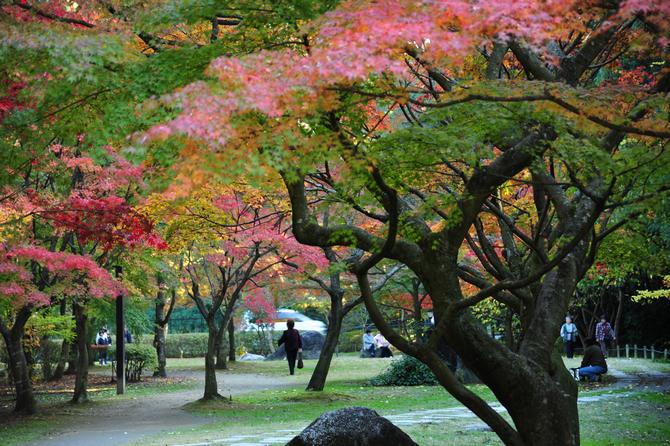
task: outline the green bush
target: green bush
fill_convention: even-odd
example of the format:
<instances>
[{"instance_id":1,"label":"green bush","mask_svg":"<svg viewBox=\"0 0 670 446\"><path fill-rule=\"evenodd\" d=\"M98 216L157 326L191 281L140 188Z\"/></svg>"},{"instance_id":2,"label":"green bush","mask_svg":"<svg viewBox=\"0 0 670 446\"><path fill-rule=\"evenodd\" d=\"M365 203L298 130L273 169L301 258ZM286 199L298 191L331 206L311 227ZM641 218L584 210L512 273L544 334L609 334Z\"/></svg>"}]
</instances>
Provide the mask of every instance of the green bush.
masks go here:
<instances>
[{"instance_id":1,"label":"green bush","mask_svg":"<svg viewBox=\"0 0 670 446\"><path fill-rule=\"evenodd\" d=\"M125 345L126 355L126 366L125 371L126 377L126 381L131 382L135 382L140 381L144 370L148 369L152 370L157 367L158 363L156 351L152 346L141 343L130 343ZM109 353L115 357L116 357L116 349L113 344L109 349Z\"/></svg>"},{"instance_id":2,"label":"green bush","mask_svg":"<svg viewBox=\"0 0 670 446\"><path fill-rule=\"evenodd\" d=\"M40 340L40 345L36 350L34 360L41 365L42 379L46 381L51 379L55 370L55 368L61 356L62 339L51 339L45 338Z\"/></svg>"},{"instance_id":3,"label":"green bush","mask_svg":"<svg viewBox=\"0 0 670 446\"><path fill-rule=\"evenodd\" d=\"M206 353L207 349L208 333L169 333L166 337L166 356L169 358L185 358L204 357ZM153 336L144 336L141 342L143 345L147 345L153 347Z\"/></svg>"},{"instance_id":4,"label":"green bush","mask_svg":"<svg viewBox=\"0 0 670 446\"><path fill-rule=\"evenodd\" d=\"M166 338L166 356L176 358L185 358L204 357L207 351L208 333L185 333L183 334L168 334Z\"/></svg>"},{"instance_id":5,"label":"green bush","mask_svg":"<svg viewBox=\"0 0 670 446\"><path fill-rule=\"evenodd\" d=\"M370 380L370 384L374 386L407 386L430 385L435 385L439 384L433 372L424 364L412 356L404 355L400 359L392 361L388 369Z\"/></svg>"},{"instance_id":6,"label":"green bush","mask_svg":"<svg viewBox=\"0 0 670 446\"><path fill-rule=\"evenodd\" d=\"M266 356L271 353L268 343L267 333L263 334L256 331L242 331L236 333L236 351L239 351L242 346L247 352ZM283 332L283 330L275 330L270 334L274 348L277 348L277 343Z\"/></svg>"},{"instance_id":7,"label":"green bush","mask_svg":"<svg viewBox=\"0 0 670 446\"><path fill-rule=\"evenodd\" d=\"M341 352L357 352L361 350L362 346L362 340L363 332L360 330L353 330L351 331L341 332L338 345L338 350Z\"/></svg>"},{"instance_id":8,"label":"green bush","mask_svg":"<svg viewBox=\"0 0 670 446\"><path fill-rule=\"evenodd\" d=\"M168 333L166 340L166 356L169 358L185 358L204 357L207 351L208 333ZM267 341L263 342L256 332L250 331L246 332L235 332L236 354L242 346L247 352L266 355L268 351ZM141 340L141 344L153 347L153 336L146 336ZM272 335L274 347L276 347L277 341L281 335L282 331L274 331Z\"/></svg>"}]
</instances>

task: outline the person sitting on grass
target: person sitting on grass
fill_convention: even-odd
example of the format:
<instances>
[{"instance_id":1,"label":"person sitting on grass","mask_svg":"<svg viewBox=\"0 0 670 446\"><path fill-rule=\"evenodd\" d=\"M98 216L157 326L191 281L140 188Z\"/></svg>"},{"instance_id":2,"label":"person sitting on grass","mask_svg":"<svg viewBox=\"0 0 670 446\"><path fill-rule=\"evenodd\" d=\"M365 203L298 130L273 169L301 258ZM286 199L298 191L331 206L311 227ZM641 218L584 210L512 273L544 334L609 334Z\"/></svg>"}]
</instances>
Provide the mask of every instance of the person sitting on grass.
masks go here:
<instances>
[{"instance_id":1,"label":"person sitting on grass","mask_svg":"<svg viewBox=\"0 0 670 446\"><path fill-rule=\"evenodd\" d=\"M365 333L363 336L363 342L362 355L373 358L376 357L376 346L374 338L372 335L372 331L370 328L366 328Z\"/></svg>"},{"instance_id":2,"label":"person sitting on grass","mask_svg":"<svg viewBox=\"0 0 670 446\"><path fill-rule=\"evenodd\" d=\"M578 375L580 379L585 378L591 381L595 381L601 375L607 373L607 364L604 356L599 346L594 338L588 338L585 342L587 346L584 353L580 368L578 370Z\"/></svg>"},{"instance_id":3,"label":"person sitting on grass","mask_svg":"<svg viewBox=\"0 0 670 446\"><path fill-rule=\"evenodd\" d=\"M379 332L374 338L375 343L376 343L380 350L380 356L383 358L393 357L393 354L390 348L390 344L383 335Z\"/></svg>"}]
</instances>

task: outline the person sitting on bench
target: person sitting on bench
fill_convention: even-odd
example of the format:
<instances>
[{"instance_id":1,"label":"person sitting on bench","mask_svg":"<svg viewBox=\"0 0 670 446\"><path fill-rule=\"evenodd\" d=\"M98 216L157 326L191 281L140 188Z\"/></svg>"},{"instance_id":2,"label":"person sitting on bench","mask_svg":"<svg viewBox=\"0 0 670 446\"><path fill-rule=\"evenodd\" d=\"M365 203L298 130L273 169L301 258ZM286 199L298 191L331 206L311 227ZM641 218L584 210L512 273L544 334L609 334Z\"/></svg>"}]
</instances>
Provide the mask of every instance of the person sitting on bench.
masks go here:
<instances>
[{"instance_id":1,"label":"person sitting on bench","mask_svg":"<svg viewBox=\"0 0 670 446\"><path fill-rule=\"evenodd\" d=\"M585 350L581 365L578 372L580 378L584 377L591 381L597 380L600 375L607 373L607 364L604 356L600 348L597 344L595 338L588 338L585 342L587 346Z\"/></svg>"}]
</instances>

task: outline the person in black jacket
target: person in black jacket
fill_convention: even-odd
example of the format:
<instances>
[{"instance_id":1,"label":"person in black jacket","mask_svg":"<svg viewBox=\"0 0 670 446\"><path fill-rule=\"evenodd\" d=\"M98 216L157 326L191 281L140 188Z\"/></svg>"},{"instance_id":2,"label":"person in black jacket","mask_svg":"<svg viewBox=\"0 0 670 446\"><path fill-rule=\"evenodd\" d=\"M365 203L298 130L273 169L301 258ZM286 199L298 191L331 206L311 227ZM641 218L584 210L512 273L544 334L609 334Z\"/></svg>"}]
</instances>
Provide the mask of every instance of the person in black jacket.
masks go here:
<instances>
[{"instance_id":1,"label":"person in black jacket","mask_svg":"<svg viewBox=\"0 0 670 446\"><path fill-rule=\"evenodd\" d=\"M596 343L596 340L592 338L588 338L586 341L587 348L585 349L583 359L580 367L578 370L580 378L585 378L591 381L595 381L599 375L607 373L607 364L604 356L600 348Z\"/></svg>"},{"instance_id":2,"label":"person in black jacket","mask_svg":"<svg viewBox=\"0 0 670 446\"><path fill-rule=\"evenodd\" d=\"M302 351L302 341L298 330L294 329L295 322L291 319L287 319L287 325L288 329L284 331L278 342L279 347L284 344L289 367L290 375L294 375L295 364L298 353Z\"/></svg>"}]
</instances>

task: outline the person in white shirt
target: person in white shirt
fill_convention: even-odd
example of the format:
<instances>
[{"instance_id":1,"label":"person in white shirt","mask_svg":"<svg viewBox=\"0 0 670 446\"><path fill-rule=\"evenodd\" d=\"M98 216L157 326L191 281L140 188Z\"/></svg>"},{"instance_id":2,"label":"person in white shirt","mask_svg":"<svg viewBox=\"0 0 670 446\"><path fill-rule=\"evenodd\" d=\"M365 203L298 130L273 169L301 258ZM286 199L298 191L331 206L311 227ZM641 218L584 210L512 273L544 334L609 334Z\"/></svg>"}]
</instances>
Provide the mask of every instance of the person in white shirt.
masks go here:
<instances>
[{"instance_id":1,"label":"person in white shirt","mask_svg":"<svg viewBox=\"0 0 670 446\"><path fill-rule=\"evenodd\" d=\"M578 331L576 325L572 321L571 316L566 316L565 322L562 326L560 331L560 335L564 343L567 358L573 358L574 354L574 344L578 335Z\"/></svg>"},{"instance_id":2,"label":"person in white shirt","mask_svg":"<svg viewBox=\"0 0 670 446\"><path fill-rule=\"evenodd\" d=\"M393 357L393 354L390 348L390 344L383 335L379 332L374 338L375 343L376 343L380 350L380 355L382 358Z\"/></svg>"},{"instance_id":3,"label":"person in white shirt","mask_svg":"<svg viewBox=\"0 0 670 446\"><path fill-rule=\"evenodd\" d=\"M100 366L107 365L108 357L108 345L111 344L111 340L108 335L106 330L102 329L98 333L96 340L96 344L98 347L98 358Z\"/></svg>"},{"instance_id":4,"label":"person in white shirt","mask_svg":"<svg viewBox=\"0 0 670 446\"><path fill-rule=\"evenodd\" d=\"M376 354L375 341L373 337L369 328L367 328L363 336L363 342L362 355L375 358Z\"/></svg>"}]
</instances>

